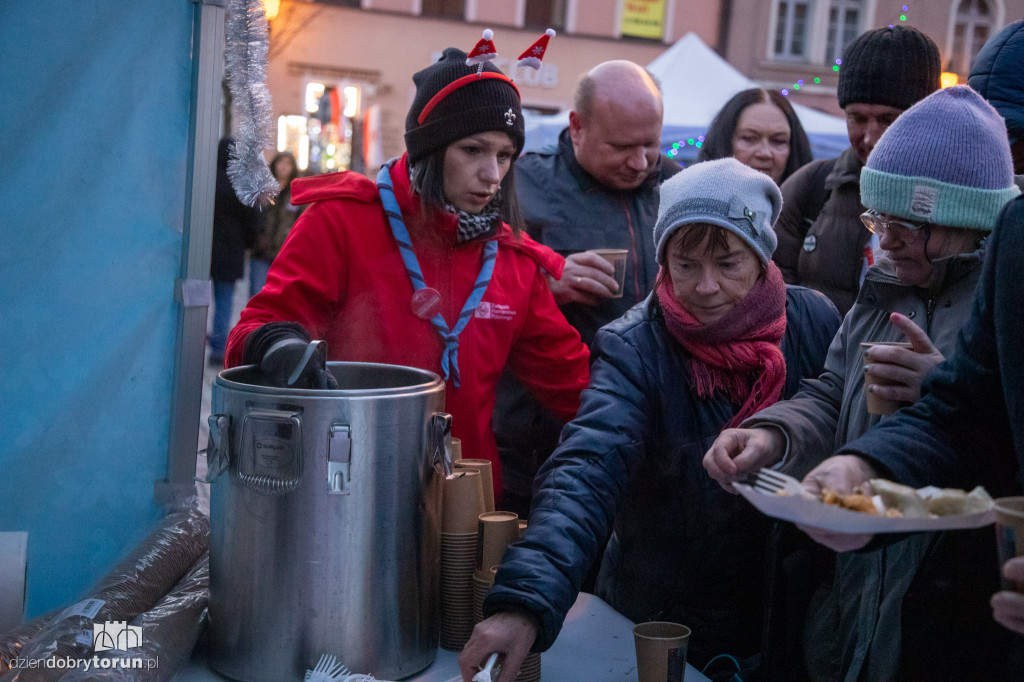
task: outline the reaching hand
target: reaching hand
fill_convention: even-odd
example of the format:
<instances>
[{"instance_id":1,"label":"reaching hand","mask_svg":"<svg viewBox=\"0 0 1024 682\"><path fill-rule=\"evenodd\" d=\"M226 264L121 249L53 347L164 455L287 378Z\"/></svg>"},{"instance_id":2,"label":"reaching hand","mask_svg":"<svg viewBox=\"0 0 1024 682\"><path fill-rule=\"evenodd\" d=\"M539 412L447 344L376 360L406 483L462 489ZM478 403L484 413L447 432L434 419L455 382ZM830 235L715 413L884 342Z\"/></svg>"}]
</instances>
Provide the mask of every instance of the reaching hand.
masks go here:
<instances>
[{"instance_id":1,"label":"reaching hand","mask_svg":"<svg viewBox=\"0 0 1024 682\"><path fill-rule=\"evenodd\" d=\"M704 456L703 464L709 475L721 485L726 491L736 493L731 485L744 475L759 468L772 465L779 461L785 453L785 435L776 427L760 427L751 429L727 429L721 433Z\"/></svg>"},{"instance_id":2,"label":"reaching hand","mask_svg":"<svg viewBox=\"0 0 1024 682\"><path fill-rule=\"evenodd\" d=\"M842 494L850 494L859 486L864 486L870 479L878 477L876 472L865 460L853 455L838 455L826 459L805 476L803 483L808 492L818 497L826 487ZM797 524L799 528L817 542L837 552L849 551L862 548L871 540L873 534L855 534L841 533Z\"/></svg>"},{"instance_id":3,"label":"reaching hand","mask_svg":"<svg viewBox=\"0 0 1024 682\"><path fill-rule=\"evenodd\" d=\"M993 618L1003 626L1019 634L1024 635L1024 594L1014 591L1005 590L994 594L990 601L993 611ZM1018 583L1024 583L1024 557L1017 557L1006 562L1003 567L1003 575L1008 579Z\"/></svg>"},{"instance_id":4,"label":"reaching hand","mask_svg":"<svg viewBox=\"0 0 1024 682\"><path fill-rule=\"evenodd\" d=\"M944 360L942 353L934 346L926 333L910 319L899 313L891 313L890 318L891 323L906 336L912 345L912 350L895 346L875 346L867 352L865 372L876 377L889 381L893 385L870 384L867 388L873 394L882 398L899 402L914 403L920 398L922 380L929 370Z\"/></svg>"},{"instance_id":5,"label":"reaching hand","mask_svg":"<svg viewBox=\"0 0 1024 682\"><path fill-rule=\"evenodd\" d=\"M458 658L459 666L464 682L471 682L479 667L483 665L490 654L496 652L505 656L501 664L501 673L495 682L513 682L522 663L536 639L537 627L529 617L521 613L510 611L501 611L476 625L471 637Z\"/></svg>"},{"instance_id":6,"label":"reaching hand","mask_svg":"<svg viewBox=\"0 0 1024 682\"><path fill-rule=\"evenodd\" d=\"M556 303L560 306L570 302L577 302L592 306L598 304L601 300L612 297L619 289L614 277L614 267L601 256L591 251L585 251L571 254L567 257L561 278L557 280L549 277L548 282Z\"/></svg>"}]
</instances>

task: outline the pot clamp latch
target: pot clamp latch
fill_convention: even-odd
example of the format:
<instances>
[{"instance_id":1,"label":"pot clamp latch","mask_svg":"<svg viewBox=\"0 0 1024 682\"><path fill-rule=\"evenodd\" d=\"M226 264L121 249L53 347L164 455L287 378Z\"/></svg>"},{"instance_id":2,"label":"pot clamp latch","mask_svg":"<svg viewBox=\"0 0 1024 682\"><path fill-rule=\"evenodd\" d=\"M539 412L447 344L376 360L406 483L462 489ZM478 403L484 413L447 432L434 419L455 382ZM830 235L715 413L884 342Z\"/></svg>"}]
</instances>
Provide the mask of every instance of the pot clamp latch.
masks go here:
<instances>
[{"instance_id":1,"label":"pot clamp latch","mask_svg":"<svg viewBox=\"0 0 1024 682\"><path fill-rule=\"evenodd\" d=\"M351 432L350 425L332 424L330 428L330 435L327 466L328 470L328 494L350 494L348 487L351 482Z\"/></svg>"}]
</instances>

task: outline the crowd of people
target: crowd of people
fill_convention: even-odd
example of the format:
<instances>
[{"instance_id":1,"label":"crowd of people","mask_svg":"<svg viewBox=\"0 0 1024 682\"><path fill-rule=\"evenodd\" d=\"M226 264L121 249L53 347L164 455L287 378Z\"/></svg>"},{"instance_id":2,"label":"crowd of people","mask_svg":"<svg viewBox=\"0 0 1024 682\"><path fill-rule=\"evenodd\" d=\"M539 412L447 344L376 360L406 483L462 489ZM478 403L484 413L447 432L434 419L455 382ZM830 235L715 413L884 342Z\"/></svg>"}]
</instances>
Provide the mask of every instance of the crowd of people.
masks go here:
<instances>
[{"instance_id":1,"label":"crowd of people","mask_svg":"<svg viewBox=\"0 0 1024 682\"><path fill-rule=\"evenodd\" d=\"M268 263L265 279L228 338L224 365L257 364L283 386L332 389L328 360L405 364L437 372L446 382L446 406L465 455L492 461L497 505L529 517L528 530L506 553L459 666L466 681L493 651L504 656L500 682L511 682L527 653L551 646L580 590L589 588L633 621L672 620L692 628L688 660L713 679L866 680L1011 679L1024 675L1024 595L999 591L992 529L870 538L773 523L736 494L732 484L758 467L777 467L804 478L807 489L849 492L879 476L914 485L985 486L995 495L1024 494L1023 369L1016 363L1024 325L1014 310L1024 233L1024 198L1019 198L1024 160L1024 20L994 36L977 58L969 85L939 90L939 49L923 32L901 25L867 31L845 49L837 87L851 146L836 159L812 161L807 136L785 96L758 88L736 94L714 118L697 162L684 169L660 153L661 85L643 68L624 60L598 64L579 81L567 129L553 148L522 154L524 131L519 88L499 70L454 48L412 77L417 90L406 120L406 153L385 165L373 180L352 172L295 179L294 160L281 162L282 206L307 206L302 216L274 216L258 256ZM891 417L868 414L866 393L907 405ZM622 280L596 249L628 251ZM861 356L864 341L908 341L909 347L876 348ZM1024 579L1024 558L1006 563L1006 576ZM865 372L887 381L865 386Z\"/></svg>"}]
</instances>

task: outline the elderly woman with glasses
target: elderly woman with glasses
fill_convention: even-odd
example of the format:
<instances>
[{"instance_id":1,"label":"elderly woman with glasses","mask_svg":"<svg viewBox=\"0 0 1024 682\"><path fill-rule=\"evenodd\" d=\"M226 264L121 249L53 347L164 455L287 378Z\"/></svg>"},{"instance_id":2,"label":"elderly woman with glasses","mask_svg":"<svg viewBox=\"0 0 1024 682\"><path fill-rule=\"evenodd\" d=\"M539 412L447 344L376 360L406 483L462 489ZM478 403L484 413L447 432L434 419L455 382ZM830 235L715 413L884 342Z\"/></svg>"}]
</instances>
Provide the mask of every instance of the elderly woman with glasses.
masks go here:
<instances>
[{"instance_id":1,"label":"elderly woman with glasses","mask_svg":"<svg viewBox=\"0 0 1024 682\"><path fill-rule=\"evenodd\" d=\"M806 474L805 487L816 493L824 486L846 492L840 467L815 468L829 455L885 418L868 413L864 391L908 405L920 398L923 376L952 352L959 331L968 318L982 269L983 245L1003 205L1017 194L1010 153L1000 115L972 90L961 86L936 92L903 113L884 134L870 156L861 177L862 221L877 238L883 256L869 269L858 297L830 348L824 372L790 400L768 407L734 429L724 431L704 457L709 474L727 488L747 471L781 462L791 473ZM989 595L997 589L997 571L977 569L997 562L991 529L950 533L924 533L886 542L862 552L836 554L834 575L824 575L806 617L806 672L813 679L1002 679L1007 640L987 615ZM983 483L995 496L1014 483L1012 473L991 471ZM827 537L824 531L807 529L809 535L835 549L861 546L854 537ZM861 342L909 341L911 347L877 346L862 354ZM806 576L789 576L789 584L808 581ZM881 379L865 386L865 374Z\"/></svg>"}]
</instances>

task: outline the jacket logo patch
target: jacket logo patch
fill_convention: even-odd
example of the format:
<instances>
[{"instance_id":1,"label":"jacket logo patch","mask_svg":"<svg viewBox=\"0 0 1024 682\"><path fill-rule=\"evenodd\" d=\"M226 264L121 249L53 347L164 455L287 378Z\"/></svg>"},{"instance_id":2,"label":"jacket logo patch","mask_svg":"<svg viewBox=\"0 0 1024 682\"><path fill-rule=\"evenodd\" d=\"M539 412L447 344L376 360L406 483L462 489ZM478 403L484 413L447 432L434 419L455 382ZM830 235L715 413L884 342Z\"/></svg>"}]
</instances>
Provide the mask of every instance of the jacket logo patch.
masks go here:
<instances>
[{"instance_id":1,"label":"jacket logo patch","mask_svg":"<svg viewBox=\"0 0 1024 682\"><path fill-rule=\"evenodd\" d=\"M802 247L805 252L813 252L816 248L816 235L808 235L804 240Z\"/></svg>"},{"instance_id":2,"label":"jacket logo patch","mask_svg":"<svg viewBox=\"0 0 1024 682\"><path fill-rule=\"evenodd\" d=\"M911 213L916 217L931 219L935 211L938 194L938 189L923 185L918 185L914 187L910 207Z\"/></svg>"},{"instance_id":3,"label":"jacket logo patch","mask_svg":"<svg viewBox=\"0 0 1024 682\"><path fill-rule=\"evenodd\" d=\"M509 305L487 302L481 302L475 310L474 317L481 319L488 319L510 321L514 319L516 315L516 311L512 310Z\"/></svg>"}]
</instances>

